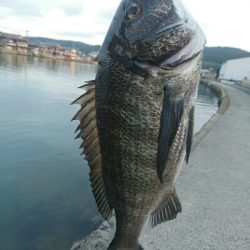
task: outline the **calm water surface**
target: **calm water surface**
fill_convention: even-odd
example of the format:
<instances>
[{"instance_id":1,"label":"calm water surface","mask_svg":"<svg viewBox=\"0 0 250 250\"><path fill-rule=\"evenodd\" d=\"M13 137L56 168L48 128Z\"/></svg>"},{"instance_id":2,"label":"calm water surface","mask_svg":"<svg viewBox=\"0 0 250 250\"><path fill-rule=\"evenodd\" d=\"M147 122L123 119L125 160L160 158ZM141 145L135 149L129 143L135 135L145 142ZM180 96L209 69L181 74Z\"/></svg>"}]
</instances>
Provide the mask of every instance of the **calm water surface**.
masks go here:
<instances>
[{"instance_id":1,"label":"calm water surface","mask_svg":"<svg viewBox=\"0 0 250 250\"><path fill-rule=\"evenodd\" d=\"M96 66L92 65L78 64L73 62L55 61L47 59L29 58L20 56L0 55L0 187L0 249L7 250L68 250L74 241L79 239L94 229L98 224L100 220L91 192L88 177L88 170L87 163L81 158L79 149L80 141L74 141L73 132L78 123L69 121L79 107L68 105L83 92L76 88L86 80L94 79ZM195 132L201 127L217 109L217 98L206 88L200 86L198 104L196 110Z\"/></svg>"}]
</instances>

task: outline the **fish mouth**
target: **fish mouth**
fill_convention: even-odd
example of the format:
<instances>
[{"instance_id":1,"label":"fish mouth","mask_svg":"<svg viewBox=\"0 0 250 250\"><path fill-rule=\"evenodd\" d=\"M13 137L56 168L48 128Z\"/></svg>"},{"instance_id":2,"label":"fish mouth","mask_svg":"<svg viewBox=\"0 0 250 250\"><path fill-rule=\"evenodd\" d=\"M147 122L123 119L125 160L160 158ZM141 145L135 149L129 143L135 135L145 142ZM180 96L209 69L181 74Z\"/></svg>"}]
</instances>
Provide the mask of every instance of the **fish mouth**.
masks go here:
<instances>
[{"instance_id":1,"label":"fish mouth","mask_svg":"<svg viewBox=\"0 0 250 250\"><path fill-rule=\"evenodd\" d=\"M143 73L145 74L143 75L148 75L149 72L150 75L164 75L168 73L166 72L184 69L189 66L192 62L196 60L201 56L202 52L198 52L190 57L186 58L183 60L169 64L165 64L165 62L159 65L154 63L151 61L135 60L134 62L134 66L135 66L137 70L136 71L138 72L143 71L148 73Z\"/></svg>"},{"instance_id":2,"label":"fish mouth","mask_svg":"<svg viewBox=\"0 0 250 250\"><path fill-rule=\"evenodd\" d=\"M145 69L146 65L154 68L159 68L163 70L172 70L176 69L180 66L186 65L194 60L200 56L201 56L203 48L205 47L206 41L205 35L198 25L194 25L190 31L191 38L189 42L179 50L174 53L175 54L169 55L165 55L160 61L156 58L151 60L144 60L137 57L133 58L133 59L137 66L141 65ZM179 27L186 26L189 28L187 23L189 19L184 18L179 21L158 29L155 33L158 36L162 34L170 31Z\"/></svg>"},{"instance_id":3,"label":"fish mouth","mask_svg":"<svg viewBox=\"0 0 250 250\"><path fill-rule=\"evenodd\" d=\"M157 29L159 30L154 31L154 35L159 35L161 34L177 28L183 26L187 21L187 19L183 19L175 23L170 24L164 27Z\"/></svg>"},{"instance_id":4,"label":"fish mouth","mask_svg":"<svg viewBox=\"0 0 250 250\"><path fill-rule=\"evenodd\" d=\"M141 69L141 70L153 72L153 74L160 71L163 75L164 72L182 69L184 69L192 63L202 56L202 52L204 48L206 43L206 39L204 34L198 25L193 28L194 31L193 36L189 42L181 49L174 54L169 57L167 54L164 59L159 62L152 60L145 60L137 58L133 58L134 64L136 67ZM168 26L163 30L172 29L175 27L181 26L186 24L182 22L178 22L180 23L175 23L175 25Z\"/></svg>"},{"instance_id":5,"label":"fish mouth","mask_svg":"<svg viewBox=\"0 0 250 250\"><path fill-rule=\"evenodd\" d=\"M164 71L171 70L175 70L179 68L187 65L191 63L199 57L200 57L205 44L204 43L204 39L198 35L195 35L191 41L184 47L173 55L164 60L161 60L161 62L156 62L153 60L145 60L137 58L133 58L134 64L138 67L145 70L147 68L152 70L158 68L159 70L159 68Z\"/></svg>"},{"instance_id":6,"label":"fish mouth","mask_svg":"<svg viewBox=\"0 0 250 250\"><path fill-rule=\"evenodd\" d=\"M182 56L184 57L180 59L172 62L170 61L172 60L168 59L161 64L160 67L161 69L168 70L172 69L176 67L181 66L193 61L195 59L201 55L201 52L198 52L192 55L193 56L188 57Z\"/></svg>"},{"instance_id":7,"label":"fish mouth","mask_svg":"<svg viewBox=\"0 0 250 250\"><path fill-rule=\"evenodd\" d=\"M187 62L191 61L201 54L201 52L205 46L206 40L204 36L204 34L201 30L197 30L196 34L194 36L188 44L179 51L170 57L168 58L160 64L160 67L164 69L170 69L179 65L181 65Z\"/></svg>"}]
</instances>

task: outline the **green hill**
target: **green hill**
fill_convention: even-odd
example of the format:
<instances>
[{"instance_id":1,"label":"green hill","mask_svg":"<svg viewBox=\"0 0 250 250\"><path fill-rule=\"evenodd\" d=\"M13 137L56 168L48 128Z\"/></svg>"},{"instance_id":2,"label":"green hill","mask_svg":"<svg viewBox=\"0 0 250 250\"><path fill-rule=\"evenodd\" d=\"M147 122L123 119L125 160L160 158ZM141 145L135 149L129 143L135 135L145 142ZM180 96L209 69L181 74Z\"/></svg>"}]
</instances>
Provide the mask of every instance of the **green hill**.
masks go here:
<instances>
[{"instance_id":1,"label":"green hill","mask_svg":"<svg viewBox=\"0 0 250 250\"><path fill-rule=\"evenodd\" d=\"M250 52L236 48L226 47L206 47L204 51L203 66L203 68L208 69L213 68L214 70L218 70L216 69L220 68L221 64L228 60L246 57L250 57Z\"/></svg>"},{"instance_id":2,"label":"green hill","mask_svg":"<svg viewBox=\"0 0 250 250\"><path fill-rule=\"evenodd\" d=\"M26 38L29 42L30 43L38 45L38 44L43 45L49 46L58 45L65 48L73 48L78 50L87 54L98 52L100 49L100 45L92 45L76 41L64 40L60 40L48 38L40 37L26 37Z\"/></svg>"}]
</instances>

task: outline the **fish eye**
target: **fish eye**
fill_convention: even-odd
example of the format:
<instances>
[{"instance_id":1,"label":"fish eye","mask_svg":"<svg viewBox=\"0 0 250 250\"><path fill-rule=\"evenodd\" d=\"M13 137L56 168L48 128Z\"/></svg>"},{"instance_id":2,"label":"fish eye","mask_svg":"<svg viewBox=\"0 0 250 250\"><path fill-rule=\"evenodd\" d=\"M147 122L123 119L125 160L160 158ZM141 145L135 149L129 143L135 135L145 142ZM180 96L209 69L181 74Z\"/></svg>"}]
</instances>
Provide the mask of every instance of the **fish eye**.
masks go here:
<instances>
[{"instance_id":1,"label":"fish eye","mask_svg":"<svg viewBox=\"0 0 250 250\"><path fill-rule=\"evenodd\" d=\"M139 5L135 3L134 3L130 5L127 10L127 18L130 19L135 19L140 16L141 12L141 9Z\"/></svg>"}]
</instances>

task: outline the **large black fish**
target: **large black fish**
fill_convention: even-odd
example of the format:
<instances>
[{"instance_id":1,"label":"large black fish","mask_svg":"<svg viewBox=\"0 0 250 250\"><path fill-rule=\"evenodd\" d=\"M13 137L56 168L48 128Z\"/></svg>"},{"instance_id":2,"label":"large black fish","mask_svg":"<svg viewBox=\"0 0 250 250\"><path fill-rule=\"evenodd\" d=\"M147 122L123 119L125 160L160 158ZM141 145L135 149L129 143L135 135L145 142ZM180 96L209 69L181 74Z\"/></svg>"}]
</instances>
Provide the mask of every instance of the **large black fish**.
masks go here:
<instances>
[{"instance_id":1,"label":"large black fish","mask_svg":"<svg viewBox=\"0 0 250 250\"><path fill-rule=\"evenodd\" d=\"M192 142L193 130L194 111L200 72L202 53L206 39L198 24L194 21L178 0L123 0L118 9L109 30L99 55L99 64L96 79L83 86L86 92L74 102L80 104L81 108L74 118L80 121L77 131L83 140L82 146L90 168L90 177L93 193L100 212L106 220L110 217L114 208L117 226L115 236L108 249L112 250L131 249L142 249L138 242L139 235L146 220L150 216L153 227L162 222L176 218L177 213L181 211L181 205L175 190L175 181L185 158L188 159Z\"/></svg>"}]
</instances>

